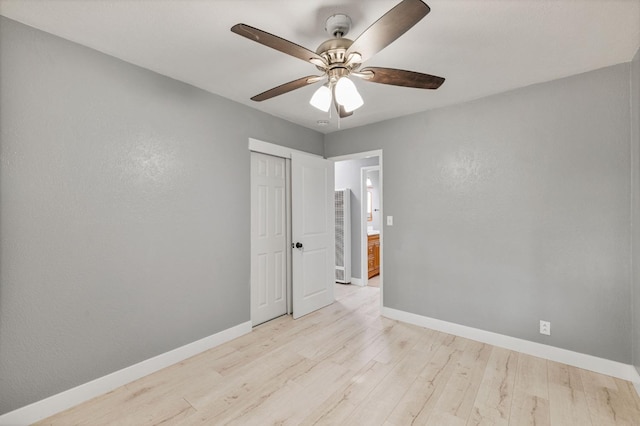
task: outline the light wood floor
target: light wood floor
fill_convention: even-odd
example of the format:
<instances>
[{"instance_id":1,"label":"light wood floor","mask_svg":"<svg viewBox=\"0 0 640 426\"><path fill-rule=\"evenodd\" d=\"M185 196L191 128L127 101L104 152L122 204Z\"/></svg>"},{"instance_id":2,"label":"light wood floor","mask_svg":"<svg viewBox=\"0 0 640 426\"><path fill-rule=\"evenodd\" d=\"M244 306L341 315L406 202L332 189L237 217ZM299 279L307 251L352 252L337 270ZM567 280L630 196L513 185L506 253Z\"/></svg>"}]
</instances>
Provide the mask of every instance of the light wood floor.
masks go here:
<instances>
[{"instance_id":1,"label":"light wood floor","mask_svg":"<svg viewBox=\"0 0 640 426\"><path fill-rule=\"evenodd\" d=\"M379 288L336 285L336 303L296 321L285 316L257 327L253 332L45 420L41 424L67 425L226 424L249 425L289 424L436 425L640 425L640 399L629 382L461 338L379 317Z\"/></svg>"},{"instance_id":2,"label":"light wood floor","mask_svg":"<svg viewBox=\"0 0 640 426\"><path fill-rule=\"evenodd\" d=\"M377 275L373 277L368 279L367 281L367 285L371 287L380 287L380 275Z\"/></svg>"}]
</instances>

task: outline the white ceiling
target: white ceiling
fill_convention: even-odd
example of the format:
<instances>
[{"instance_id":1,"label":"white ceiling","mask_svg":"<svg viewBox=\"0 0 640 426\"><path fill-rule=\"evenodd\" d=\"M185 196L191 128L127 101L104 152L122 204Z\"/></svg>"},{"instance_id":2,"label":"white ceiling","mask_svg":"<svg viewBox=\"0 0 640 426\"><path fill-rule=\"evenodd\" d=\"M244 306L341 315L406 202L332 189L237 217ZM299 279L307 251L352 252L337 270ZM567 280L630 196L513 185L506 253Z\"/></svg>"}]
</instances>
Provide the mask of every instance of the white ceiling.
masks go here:
<instances>
[{"instance_id":1,"label":"white ceiling","mask_svg":"<svg viewBox=\"0 0 640 426\"><path fill-rule=\"evenodd\" d=\"M462 102L524 86L629 61L640 46L640 0L426 0L432 12L392 44L368 61L366 65L406 69L446 77L446 82L436 91L388 86L357 80L356 84L366 103L352 116L339 121L333 114L329 127L319 127L316 121L330 118L328 114L316 110L307 103L317 84L259 103L251 101L250 97L280 84L317 72L314 66L231 33L230 26L242 22L274 34L313 50L329 36L324 31L324 19L335 13L346 13L352 17L353 27L348 37L354 39L400 0L35 0L0 0L0 14L135 64L282 118L325 133L363 125L399 116Z\"/></svg>"}]
</instances>

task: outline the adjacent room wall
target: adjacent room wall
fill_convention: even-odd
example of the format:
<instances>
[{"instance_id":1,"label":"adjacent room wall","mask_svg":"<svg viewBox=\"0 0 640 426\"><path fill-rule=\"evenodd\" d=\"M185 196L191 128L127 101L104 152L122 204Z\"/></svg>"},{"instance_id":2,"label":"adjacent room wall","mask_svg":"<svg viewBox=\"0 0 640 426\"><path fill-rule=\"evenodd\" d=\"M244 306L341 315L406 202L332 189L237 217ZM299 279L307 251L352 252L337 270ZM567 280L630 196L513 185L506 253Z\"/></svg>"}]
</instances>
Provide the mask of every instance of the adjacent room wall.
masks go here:
<instances>
[{"instance_id":1,"label":"adjacent room wall","mask_svg":"<svg viewBox=\"0 0 640 426\"><path fill-rule=\"evenodd\" d=\"M380 197L380 193L379 189L380 185L380 174L378 170L368 172L367 174L370 179L372 183L372 187L371 191L372 195L372 221L368 223L368 226L371 226L373 230L379 231L381 227L381 220Z\"/></svg>"},{"instance_id":2,"label":"adjacent room wall","mask_svg":"<svg viewBox=\"0 0 640 426\"><path fill-rule=\"evenodd\" d=\"M323 135L4 18L0 18L0 155L0 414L7 412L233 326L250 320L249 303L249 197L250 159L247 138L252 137L322 155Z\"/></svg>"},{"instance_id":3,"label":"adjacent room wall","mask_svg":"<svg viewBox=\"0 0 640 426\"><path fill-rule=\"evenodd\" d=\"M628 63L512 91L467 103L330 134L325 137L325 153L328 157L379 149L384 149L384 214L394 216L394 226L385 226L384 303L387 307L631 364L630 242L630 146L629 69ZM539 335L539 320L551 321L551 336ZM402 96L402 88L395 88L394 96Z\"/></svg>"},{"instance_id":4,"label":"adjacent room wall","mask_svg":"<svg viewBox=\"0 0 640 426\"><path fill-rule=\"evenodd\" d=\"M362 208L361 183L361 168L364 167L378 165L378 157L361 159L340 161L335 163L335 188L340 189L349 188L351 192L350 204L351 210L351 277L358 279L362 279L361 268L361 228L362 224L361 215Z\"/></svg>"},{"instance_id":5,"label":"adjacent room wall","mask_svg":"<svg viewBox=\"0 0 640 426\"><path fill-rule=\"evenodd\" d=\"M631 119L632 125L631 129L632 161L632 199L633 197L632 210L632 286L633 334L632 340L633 346L633 364L640 374L640 49L636 53L631 64Z\"/></svg>"}]
</instances>

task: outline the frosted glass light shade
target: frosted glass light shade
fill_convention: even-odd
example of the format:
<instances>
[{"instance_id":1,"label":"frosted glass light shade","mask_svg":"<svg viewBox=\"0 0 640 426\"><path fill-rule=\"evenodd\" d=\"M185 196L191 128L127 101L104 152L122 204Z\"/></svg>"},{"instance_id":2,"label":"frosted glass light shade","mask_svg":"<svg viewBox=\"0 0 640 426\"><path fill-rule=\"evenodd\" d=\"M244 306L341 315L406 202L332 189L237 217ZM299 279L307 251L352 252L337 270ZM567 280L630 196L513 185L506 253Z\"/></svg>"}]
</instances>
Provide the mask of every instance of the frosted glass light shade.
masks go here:
<instances>
[{"instance_id":1,"label":"frosted glass light shade","mask_svg":"<svg viewBox=\"0 0 640 426\"><path fill-rule=\"evenodd\" d=\"M335 91L336 101L343 106L346 112L350 112L362 106L364 102L357 89L354 83L349 79L345 77L341 77L336 84Z\"/></svg>"},{"instance_id":2,"label":"frosted glass light shade","mask_svg":"<svg viewBox=\"0 0 640 426\"><path fill-rule=\"evenodd\" d=\"M313 95L309 102L311 105L320 110L326 112L328 111L331 105L332 96L330 89L326 85L322 85Z\"/></svg>"}]
</instances>

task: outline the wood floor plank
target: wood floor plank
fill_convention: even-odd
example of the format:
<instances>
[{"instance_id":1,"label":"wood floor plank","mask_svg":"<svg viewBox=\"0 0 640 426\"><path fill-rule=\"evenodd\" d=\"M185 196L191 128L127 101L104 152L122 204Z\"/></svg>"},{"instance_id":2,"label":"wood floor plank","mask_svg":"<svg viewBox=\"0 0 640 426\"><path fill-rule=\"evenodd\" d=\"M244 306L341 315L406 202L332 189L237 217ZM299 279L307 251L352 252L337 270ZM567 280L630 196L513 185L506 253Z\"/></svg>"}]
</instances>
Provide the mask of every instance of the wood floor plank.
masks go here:
<instances>
[{"instance_id":1,"label":"wood floor plank","mask_svg":"<svg viewBox=\"0 0 640 426\"><path fill-rule=\"evenodd\" d=\"M409 350L406 354L395 363L394 367L371 392L356 408L352 414L346 419L346 424L359 425L369 425L382 423L411 386L419 374L425 367L429 359L425 359L424 355L421 351Z\"/></svg>"},{"instance_id":2,"label":"wood floor plank","mask_svg":"<svg viewBox=\"0 0 640 426\"><path fill-rule=\"evenodd\" d=\"M337 386L346 383L349 379L347 370L330 361L322 361L301 375L289 381L282 387L272 394L258 406L254 406L250 412L245 412L241 415L230 420L228 424L235 425L252 424L253 419L259 419L262 424L297 425L307 416L308 412L321 404L333 391L332 386Z\"/></svg>"},{"instance_id":3,"label":"wood floor plank","mask_svg":"<svg viewBox=\"0 0 640 426\"><path fill-rule=\"evenodd\" d=\"M172 394L166 389L159 395L150 388L146 388L142 391L132 392L125 387L121 387L112 392L37 423L43 425L111 425L115 424L132 425L155 425L187 417L195 412L194 408L185 400L178 395ZM86 409L87 405L91 407L90 411Z\"/></svg>"},{"instance_id":4,"label":"wood floor plank","mask_svg":"<svg viewBox=\"0 0 640 426\"><path fill-rule=\"evenodd\" d=\"M362 401L352 415L351 422L361 422L374 421L377 416L385 417L384 413L387 409L375 401L384 401L387 407L393 409L394 403L393 398L386 396L395 393L388 388L397 387L398 402L402 400L403 394L413 394L413 385L421 375L419 369L420 365L429 365L431 359L437 354L439 349L446 343L446 348L444 352L449 353L455 351L455 347L449 346L455 338L447 339L448 335L432 331L422 332L410 351L416 359L420 359L420 364L416 365L412 358L403 359L400 351L393 355L393 351L383 351L385 355L379 358L386 361L388 365L395 365L394 369L384 378L368 397L368 401ZM408 363L418 370L403 371L403 365ZM396 348L402 348L403 339L398 339ZM412 383L406 391L407 383ZM358 410L367 414L362 415ZM438 360L434 364L439 365ZM415 374L419 376L414 379ZM415 331L410 329L408 331Z\"/></svg>"},{"instance_id":5,"label":"wood floor plank","mask_svg":"<svg viewBox=\"0 0 640 426\"><path fill-rule=\"evenodd\" d=\"M543 425L565 426L640 425L640 399L629 382L393 320L380 316L379 288L335 285L336 303L294 321L290 316L280 317L254 328L252 332L41 421L40 425L145 425L168 424L185 426L218 424L265 425L278 424L327 425L358 424L391 426L427 424L440 426L473 425Z\"/></svg>"},{"instance_id":6,"label":"wood floor plank","mask_svg":"<svg viewBox=\"0 0 640 426\"><path fill-rule=\"evenodd\" d=\"M509 421L509 425L529 425L544 426L551 424L548 397L547 365L545 360L524 354L519 354L514 394Z\"/></svg>"},{"instance_id":7,"label":"wood floor plank","mask_svg":"<svg viewBox=\"0 0 640 426\"><path fill-rule=\"evenodd\" d=\"M390 424L398 425L411 424L425 424L433 412L433 409L438 401L457 365L467 344L467 340L441 334L441 343L426 366L393 410L387 419Z\"/></svg>"},{"instance_id":8,"label":"wood floor plank","mask_svg":"<svg viewBox=\"0 0 640 426\"><path fill-rule=\"evenodd\" d=\"M359 371L353 375L347 383L338 388L306 417L301 424L305 425L326 424L345 424L347 418L365 399L393 369L393 365L381 363L372 360Z\"/></svg>"},{"instance_id":9,"label":"wood floor plank","mask_svg":"<svg viewBox=\"0 0 640 426\"><path fill-rule=\"evenodd\" d=\"M619 381L621 386L618 386L618 379L600 375L595 373L584 370L580 370L580 372L593 425L631 425L636 426L640 424L640 409L637 405L635 400L631 397L629 389L624 381Z\"/></svg>"},{"instance_id":10,"label":"wood floor plank","mask_svg":"<svg viewBox=\"0 0 640 426\"><path fill-rule=\"evenodd\" d=\"M374 359L379 362L386 363L394 363L407 354L418 342L419 338L424 338L424 334L418 327L411 325L398 322L389 337L388 344L383 346L381 351L376 355Z\"/></svg>"},{"instance_id":11,"label":"wood floor plank","mask_svg":"<svg viewBox=\"0 0 640 426\"><path fill-rule=\"evenodd\" d=\"M467 423L468 426L488 425L494 425L498 426L507 425L509 421L510 411L513 398L518 358L518 353L506 349L494 347L488 362L481 385L480 385L472 413Z\"/></svg>"},{"instance_id":12,"label":"wood floor plank","mask_svg":"<svg viewBox=\"0 0 640 426\"><path fill-rule=\"evenodd\" d=\"M616 378L614 378L617 387L618 393L621 398L621 404L625 406L627 411L631 414L632 413L640 413L640 397L634 387L632 383L627 381ZM640 417L637 422L640 424Z\"/></svg>"},{"instance_id":13,"label":"wood floor plank","mask_svg":"<svg viewBox=\"0 0 640 426\"><path fill-rule=\"evenodd\" d=\"M279 350L267 357L255 360L242 371L227 379L222 386L212 388L206 393L187 393L183 396L198 410L199 422L206 423L216 418L224 418L232 416L255 405L292 379L312 368L315 363L295 353L285 350Z\"/></svg>"},{"instance_id":14,"label":"wood floor plank","mask_svg":"<svg viewBox=\"0 0 640 426\"><path fill-rule=\"evenodd\" d=\"M365 330L367 325L363 325L361 321L355 321L351 319L345 319L345 320L322 329L316 332L300 338L296 341L292 348L299 354L308 358L321 360L329 356L347 344L356 336Z\"/></svg>"},{"instance_id":15,"label":"wood floor plank","mask_svg":"<svg viewBox=\"0 0 640 426\"><path fill-rule=\"evenodd\" d=\"M353 372L357 372L371 361L389 345L391 340L390 337L396 324L392 324L383 330L379 330L375 328L368 327L362 330L362 332L355 335L347 342L330 354L329 359L338 364L344 366Z\"/></svg>"},{"instance_id":16,"label":"wood floor plank","mask_svg":"<svg viewBox=\"0 0 640 426\"><path fill-rule=\"evenodd\" d=\"M550 425L549 404L547 399L526 393L516 393L514 399L510 416L509 425L522 426L545 426Z\"/></svg>"},{"instance_id":17,"label":"wood floor plank","mask_svg":"<svg viewBox=\"0 0 640 426\"><path fill-rule=\"evenodd\" d=\"M547 361L549 385L550 419L552 424L572 426L588 426L593 424L590 415L579 369L567 365L549 361Z\"/></svg>"},{"instance_id":18,"label":"wood floor plank","mask_svg":"<svg viewBox=\"0 0 640 426\"><path fill-rule=\"evenodd\" d=\"M465 425L471 414L484 373L493 347L482 343L469 340L455 368L433 410L433 414L426 424L435 426L443 424L444 420L448 423Z\"/></svg>"}]
</instances>

